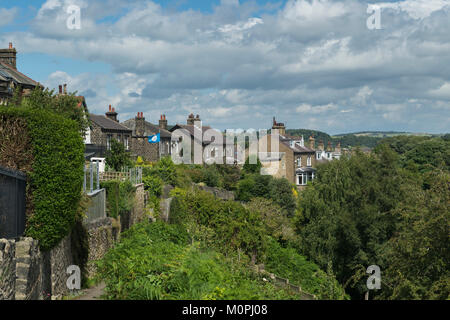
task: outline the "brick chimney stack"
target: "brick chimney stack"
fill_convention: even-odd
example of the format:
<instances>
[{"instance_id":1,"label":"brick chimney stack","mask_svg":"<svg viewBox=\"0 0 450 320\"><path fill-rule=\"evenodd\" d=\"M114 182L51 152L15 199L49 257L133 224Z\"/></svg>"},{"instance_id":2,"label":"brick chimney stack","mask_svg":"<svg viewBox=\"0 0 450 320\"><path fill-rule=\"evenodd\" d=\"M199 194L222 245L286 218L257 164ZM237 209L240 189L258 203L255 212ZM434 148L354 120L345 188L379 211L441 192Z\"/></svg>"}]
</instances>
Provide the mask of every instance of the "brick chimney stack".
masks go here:
<instances>
[{"instance_id":1,"label":"brick chimney stack","mask_svg":"<svg viewBox=\"0 0 450 320\"><path fill-rule=\"evenodd\" d=\"M331 141L328 141L327 151L326 149L327 152L332 152L333 150L331 143Z\"/></svg>"},{"instance_id":2,"label":"brick chimney stack","mask_svg":"<svg viewBox=\"0 0 450 320\"><path fill-rule=\"evenodd\" d=\"M62 95L63 91L63 90L62 87L63 89L62 85L59 85L59 95Z\"/></svg>"},{"instance_id":3,"label":"brick chimney stack","mask_svg":"<svg viewBox=\"0 0 450 320\"><path fill-rule=\"evenodd\" d=\"M323 140L320 140L318 146L318 150L323 151L324 151L324 145Z\"/></svg>"},{"instance_id":4,"label":"brick chimney stack","mask_svg":"<svg viewBox=\"0 0 450 320\"><path fill-rule=\"evenodd\" d=\"M64 84L63 87L63 94L66 95L67 95L67 84Z\"/></svg>"},{"instance_id":5,"label":"brick chimney stack","mask_svg":"<svg viewBox=\"0 0 450 320\"><path fill-rule=\"evenodd\" d=\"M314 135L311 135L309 139L309 148L313 150L315 150L315 140Z\"/></svg>"},{"instance_id":6,"label":"brick chimney stack","mask_svg":"<svg viewBox=\"0 0 450 320\"><path fill-rule=\"evenodd\" d=\"M105 113L106 117L114 121L118 122L117 117L118 113L116 111L115 113L115 108L112 108L110 104L109 107L109 111Z\"/></svg>"},{"instance_id":7,"label":"brick chimney stack","mask_svg":"<svg viewBox=\"0 0 450 320\"><path fill-rule=\"evenodd\" d=\"M0 49L0 61L10 66L15 69L17 69L16 64L16 60L17 52L12 43L10 41L8 49Z\"/></svg>"},{"instance_id":8,"label":"brick chimney stack","mask_svg":"<svg viewBox=\"0 0 450 320\"><path fill-rule=\"evenodd\" d=\"M161 117L159 121L159 126L162 130L163 129L167 130L168 122L166 119L166 115L162 114L164 115L161 115Z\"/></svg>"},{"instance_id":9,"label":"brick chimney stack","mask_svg":"<svg viewBox=\"0 0 450 320\"><path fill-rule=\"evenodd\" d=\"M193 114L191 113L188 117L187 121L187 125L194 125L194 123L195 119Z\"/></svg>"},{"instance_id":10,"label":"brick chimney stack","mask_svg":"<svg viewBox=\"0 0 450 320\"><path fill-rule=\"evenodd\" d=\"M341 144L339 141L335 147L334 151L335 153L339 153L340 155L341 151Z\"/></svg>"},{"instance_id":11,"label":"brick chimney stack","mask_svg":"<svg viewBox=\"0 0 450 320\"><path fill-rule=\"evenodd\" d=\"M283 135L284 136L286 134L285 129L286 129L284 123L277 123L275 117L273 117L273 123L272 130L278 132L279 135Z\"/></svg>"},{"instance_id":12,"label":"brick chimney stack","mask_svg":"<svg viewBox=\"0 0 450 320\"><path fill-rule=\"evenodd\" d=\"M138 112L136 117L135 120L135 132L136 136L141 137L145 137L146 133L145 126L145 118L143 114L143 112Z\"/></svg>"}]
</instances>

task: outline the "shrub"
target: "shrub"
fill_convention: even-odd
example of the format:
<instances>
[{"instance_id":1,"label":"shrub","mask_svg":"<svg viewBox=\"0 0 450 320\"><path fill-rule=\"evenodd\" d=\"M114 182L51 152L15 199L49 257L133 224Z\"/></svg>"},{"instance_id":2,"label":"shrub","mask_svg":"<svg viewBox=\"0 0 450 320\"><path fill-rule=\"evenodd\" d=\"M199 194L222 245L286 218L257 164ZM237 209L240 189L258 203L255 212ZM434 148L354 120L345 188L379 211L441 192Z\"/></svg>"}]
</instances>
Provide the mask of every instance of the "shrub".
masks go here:
<instances>
[{"instance_id":1,"label":"shrub","mask_svg":"<svg viewBox=\"0 0 450 320\"><path fill-rule=\"evenodd\" d=\"M145 190L148 190L150 194L159 197L161 196L163 188L163 181L159 176L149 175L148 175L143 177L143 181Z\"/></svg>"},{"instance_id":2,"label":"shrub","mask_svg":"<svg viewBox=\"0 0 450 320\"><path fill-rule=\"evenodd\" d=\"M83 181L84 146L78 123L35 105L35 100L25 100L27 107L0 107L0 118L1 124L8 119L14 119L21 118L25 120L31 144L34 159L31 172L27 172L29 178L27 190L32 195L26 199L33 202L26 205L32 208L28 216L25 234L38 240L42 249L47 250L53 247L68 234L76 220L78 206L80 201ZM72 102L76 103L75 97Z\"/></svg>"},{"instance_id":3,"label":"shrub","mask_svg":"<svg viewBox=\"0 0 450 320\"><path fill-rule=\"evenodd\" d=\"M119 215L123 213L128 212L133 208L134 202L135 189L129 180L122 182L118 180L111 180L107 181L101 182L101 188L106 188L106 194L107 210L108 216L112 217L117 219Z\"/></svg>"},{"instance_id":4,"label":"shrub","mask_svg":"<svg viewBox=\"0 0 450 320\"><path fill-rule=\"evenodd\" d=\"M107 151L106 156L106 164L112 168L116 171L120 171L124 168L128 167L132 164L130 159L129 154L125 149L125 146L121 143L114 139L111 139L111 148Z\"/></svg>"}]
</instances>

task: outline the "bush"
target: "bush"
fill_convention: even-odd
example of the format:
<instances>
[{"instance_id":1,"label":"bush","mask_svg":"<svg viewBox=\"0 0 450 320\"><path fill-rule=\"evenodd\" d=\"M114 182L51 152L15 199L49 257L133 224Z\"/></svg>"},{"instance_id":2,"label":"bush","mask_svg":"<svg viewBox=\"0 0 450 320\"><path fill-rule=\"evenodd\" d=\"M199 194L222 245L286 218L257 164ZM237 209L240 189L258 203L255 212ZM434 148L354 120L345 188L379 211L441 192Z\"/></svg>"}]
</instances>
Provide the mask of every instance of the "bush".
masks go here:
<instances>
[{"instance_id":1,"label":"bush","mask_svg":"<svg viewBox=\"0 0 450 320\"><path fill-rule=\"evenodd\" d=\"M80 130L80 125L76 121L70 120L52 112L36 106L32 100L25 100L27 107L0 107L0 122L4 123L8 119L25 119L27 129L31 142L33 157L32 171L27 173L29 178L27 190L31 196L26 199L30 202L26 205L32 209L28 217L25 234L38 240L42 249L47 250L53 247L68 234L76 220L83 182L84 146Z\"/></svg>"},{"instance_id":2,"label":"bush","mask_svg":"<svg viewBox=\"0 0 450 320\"><path fill-rule=\"evenodd\" d=\"M106 192L107 212L108 216L117 219L119 215L120 215L131 210L134 204L135 188L129 180L122 182L118 180L111 180L107 181L101 182L101 188L105 188Z\"/></svg>"},{"instance_id":3,"label":"bush","mask_svg":"<svg viewBox=\"0 0 450 320\"><path fill-rule=\"evenodd\" d=\"M161 196L163 188L163 181L159 176L149 175L148 175L143 177L143 181L145 190L149 191L150 194L159 197Z\"/></svg>"}]
</instances>

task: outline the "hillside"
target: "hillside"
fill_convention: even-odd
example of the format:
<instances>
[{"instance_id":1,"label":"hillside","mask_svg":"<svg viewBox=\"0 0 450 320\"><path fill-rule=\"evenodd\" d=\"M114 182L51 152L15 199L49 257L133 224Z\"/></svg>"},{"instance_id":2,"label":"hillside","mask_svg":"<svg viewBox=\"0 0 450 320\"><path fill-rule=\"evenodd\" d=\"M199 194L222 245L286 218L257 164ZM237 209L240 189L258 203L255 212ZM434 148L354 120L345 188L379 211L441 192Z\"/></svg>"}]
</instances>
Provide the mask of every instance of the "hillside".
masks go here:
<instances>
[{"instance_id":1,"label":"hillside","mask_svg":"<svg viewBox=\"0 0 450 320\"><path fill-rule=\"evenodd\" d=\"M315 130L305 129L289 129L285 131L290 135L296 136L299 135L303 135L305 142L308 141L309 137L314 134L314 137L316 141L316 145L321 140L323 141L325 146L327 146L330 140L333 146L340 142L342 148L357 147L363 147L374 148L377 144L383 137L382 136L378 137L375 136L365 135L362 133L358 133L344 134L335 136L331 136L327 133Z\"/></svg>"}]
</instances>

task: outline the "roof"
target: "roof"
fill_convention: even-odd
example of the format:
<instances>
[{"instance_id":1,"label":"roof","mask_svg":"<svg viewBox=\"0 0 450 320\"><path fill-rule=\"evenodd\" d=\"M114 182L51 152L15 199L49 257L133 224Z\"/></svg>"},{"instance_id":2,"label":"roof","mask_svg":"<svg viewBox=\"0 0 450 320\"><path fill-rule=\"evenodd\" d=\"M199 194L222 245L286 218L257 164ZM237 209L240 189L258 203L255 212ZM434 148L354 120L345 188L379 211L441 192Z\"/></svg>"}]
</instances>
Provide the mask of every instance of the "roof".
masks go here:
<instances>
[{"instance_id":1,"label":"roof","mask_svg":"<svg viewBox=\"0 0 450 320\"><path fill-rule=\"evenodd\" d=\"M130 132L131 134L131 130L125 126L121 124L102 115L89 114L89 117L91 121L99 126L103 129L107 130L120 131Z\"/></svg>"},{"instance_id":2,"label":"roof","mask_svg":"<svg viewBox=\"0 0 450 320\"><path fill-rule=\"evenodd\" d=\"M294 146L291 146L290 143L293 139L287 139L286 137L280 136L280 142L282 143L297 153L312 153L316 152L314 150L307 147L301 146L298 144L294 144Z\"/></svg>"},{"instance_id":3,"label":"roof","mask_svg":"<svg viewBox=\"0 0 450 320\"><path fill-rule=\"evenodd\" d=\"M213 130L210 126L202 126L201 132L198 131L201 129L194 125L187 125L177 124L169 130L172 132L179 128L187 130L192 137L195 137L195 133L203 138L205 132L212 129ZM207 144L213 142L210 140L202 140L204 141L202 142ZM218 132L217 130L218 134L222 135L222 134L219 130ZM197 134L196 132L197 130Z\"/></svg>"},{"instance_id":4,"label":"roof","mask_svg":"<svg viewBox=\"0 0 450 320\"><path fill-rule=\"evenodd\" d=\"M161 138L171 138L171 132L167 130L161 128L157 125L153 124L149 122L145 121L145 131L144 135L147 136L154 135L152 134L160 133ZM131 130L132 130L133 135L136 135L136 119L130 119L123 122L122 125L126 127Z\"/></svg>"},{"instance_id":5,"label":"roof","mask_svg":"<svg viewBox=\"0 0 450 320\"><path fill-rule=\"evenodd\" d=\"M9 65L5 63L0 61L0 80L7 81L11 81L11 80L18 84L22 85L24 87L29 88L33 88L39 86L40 86L40 84L20 72Z\"/></svg>"}]
</instances>

